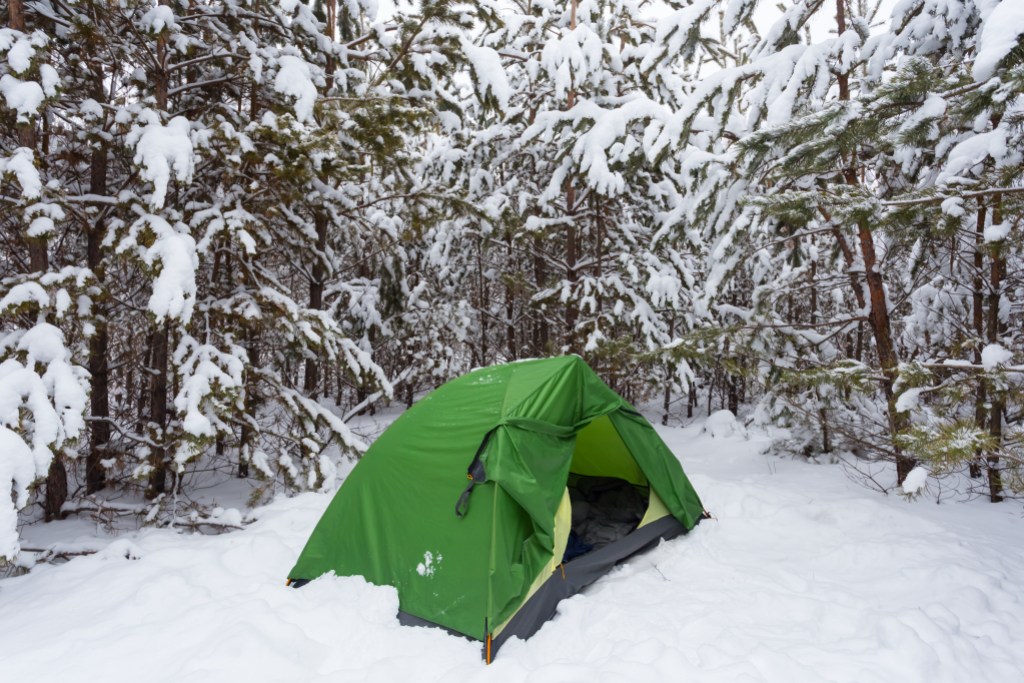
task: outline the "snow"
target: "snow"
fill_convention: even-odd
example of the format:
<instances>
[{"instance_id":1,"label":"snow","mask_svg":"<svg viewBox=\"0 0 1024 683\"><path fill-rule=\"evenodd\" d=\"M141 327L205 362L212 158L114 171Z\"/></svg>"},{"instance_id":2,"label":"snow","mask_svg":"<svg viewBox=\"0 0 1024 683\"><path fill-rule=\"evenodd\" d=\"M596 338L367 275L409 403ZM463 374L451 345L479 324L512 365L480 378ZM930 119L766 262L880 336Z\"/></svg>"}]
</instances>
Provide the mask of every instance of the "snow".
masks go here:
<instances>
[{"instance_id":1,"label":"snow","mask_svg":"<svg viewBox=\"0 0 1024 683\"><path fill-rule=\"evenodd\" d=\"M279 58L279 69L274 82L275 91L293 98L296 118L299 122L310 121L313 116L313 107L318 95L313 79L312 69L311 65L301 58L293 55L285 55Z\"/></svg>"},{"instance_id":2,"label":"snow","mask_svg":"<svg viewBox=\"0 0 1024 683\"><path fill-rule=\"evenodd\" d=\"M215 437L218 431L219 420L216 416L217 411L208 409L210 401L216 401L218 392L238 392L242 386L245 354L240 348L232 349L232 353L225 353L211 345L198 343L192 336L185 335L174 352L174 363L184 376L181 388L174 400L174 405L179 414L184 416L181 421L182 427L188 434L200 437ZM229 427L221 425L221 430L228 431Z\"/></svg>"},{"instance_id":3,"label":"snow","mask_svg":"<svg viewBox=\"0 0 1024 683\"><path fill-rule=\"evenodd\" d=\"M33 302L41 307L49 305L50 301L49 297L45 289L37 282L30 281L18 284L10 288L8 292L0 300L0 311L5 311L17 308L28 302Z\"/></svg>"},{"instance_id":4,"label":"snow","mask_svg":"<svg viewBox=\"0 0 1024 683\"><path fill-rule=\"evenodd\" d=\"M439 567L443 557L440 553L436 555L430 551L425 551L423 562L417 564L416 571L419 576L425 577L429 577L433 576Z\"/></svg>"},{"instance_id":5,"label":"snow","mask_svg":"<svg viewBox=\"0 0 1024 683\"><path fill-rule=\"evenodd\" d=\"M561 603L557 616L528 641L510 640L490 667L482 664L479 644L429 628L399 626L395 614L399 604L394 589L369 585L362 578L325 576L298 590L284 587L285 576L331 497L311 492L258 509L246 529L221 536L189 535L150 528L107 543L101 552L59 565L39 564L27 575L0 581L0 655L6 678L44 683L70 680L135 681L203 681L530 681L823 681L932 683L936 681L1004 682L1018 680L1024 664L1024 604L1019 587L1024 575L1024 534L1018 505L916 503L870 491L845 477L841 468L761 455L768 438L712 438L698 426L660 429L716 519L621 566L581 594ZM160 666L151 665L154 642L161 643Z\"/></svg>"},{"instance_id":6,"label":"snow","mask_svg":"<svg viewBox=\"0 0 1024 683\"><path fill-rule=\"evenodd\" d=\"M1011 227L1011 223L1002 223L985 226L983 235L984 242L989 243L996 242L1000 242L1006 239L1009 234Z\"/></svg>"},{"instance_id":7,"label":"snow","mask_svg":"<svg viewBox=\"0 0 1024 683\"><path fill-rule=\"evenodd\" d=\"M173 30L178 29L171 7L161 4L152 8L144 14L141 22L148 32L156 34L161 32L165 29Z\"/></svg>"},{"instance_id":8,"label":"snow","mask_svg":"<svg viewBox=\"0 0 1024 683\"><path fill-rule=\"evenodd\" d=\"M986 371L990 371L994 370L1000 366L1007 364L1012 358L1013 353L999 344L989 344L982 350L981 357L982 364Z\"/></svg>"},{"instance_id":9,"label":"snow","mask_svg":"<svg viewBox=\"0 0 1024 683\"><path fill-rule=\"evenodd\" d=\"M496 99L502 112L506 109L511 95L511 89L499 55L494 49L484 46L476 46L463 38L462 49L472 67L476 77L478 92L484 97L488 91Z\"/></svg>"},{"instance_id":10,"label":"snow","mask_svg":"<svg viewBox=\"0 0 1024 683\"><path fill-rule=\"evenodd\" d=\"M53 67L48 64L42 64L39 69L40 73L40 80L43 91L48 97L54 97L57 93L56 88L60 81L59 73Z\"/></svg>"},{"instance_id":11,"label":"snow","mask_svg":"<svg viewBox=\"0 0 1024 683\"><path fill-rule=\"evenodd\" d=\"M232 526L241 528L243 525L243 516L240 510L236 508L223 508L217 507L211 512L210 519L227 526Z\"/></svg>"},{"instance_id":12,"label":"snow","mask_svg":"<svg viewBox=\"0 0 1024 683\"><path fill-rule=\"evenodd\" d=\"M995 160L997 166L1004 166L1009 163L1020 154L1016 151L1011 149L1008 140L1009 131L1003 124L990 132L973 135L967 138L952 148L945 166L937 179L937 183L945 183L957 180L959 176L969 173L973 167L989 159Z\"/></svg>"},{"instance_id":13,"label":"snow","mask_svg":"<svg viewBox=\"0 0 1024 683\"><path fill-rule=\"evenodd\" d=\"M118 251L137 245L140 234L147 227L155 236L153 244L143 250L142 261L152 268L159 263L159 272L153 283L148 308L160 321L167 317L188 321L191 317L197 291L196 272L199 264L195 241L184 224L178 223L173 225L158 215L146 214L133 224L129 236L119 244Z\"/></svg>"},{"instance_id":14,"label":"snow","mask_svg":"<svg viewBox=\"0 0 1024 683\"><path fill-rule=\"evenodd\" d=\"M916 466L907 475L902 486L904 493L911 494L918 494L924 487L928 476L928 472L924 467Z\"/></svg>"},{"instance_id":15,"label":"snow","mask_svg":"<svg viewBox=\"0 0 1024 683\"><path fill-rule=\"evenodd\" d=\"M973 71L974 78L978 82L986 81L994 76L1001 61L1015 48L1020 44L1020 39L1024 32L1024 4L1017 0L1006 0L994 6L982 25L978 41L978 51L974 62Z\"/></svg>"},{"instance_id":16,"label":"snow","mask_svg":"<svg viewBox=\"0 0 1024 683\"><path fill-rule=\"evenodd\" d=\"M190 124L187 118L180 116L173 117L166 126L161 124L156 114L148 111L147 125L137 132L134 162L142 166L141 177L154 183L154 191L150 202L157 208L164 206L166 194L172 171L179 182L190 182L193 173L194 165L193 145L190 136Z\"/></svg>"},{"instance_id":17,"label":"snow","mask_svg":"<svg viewBox=\"0 0 1024 683\"><path fill-rule=\"evenodd\" d=\"M22 188L22 196L27 199L34 199L40 196L42 188L42 182L38 170L33 163L33 151L25 147L17 148L11 157L5 158L0 158L0 173L12 173L17 179Z\"/></svg>"},{"instance_id":18,"label":"snow","mask_svg":"<svg viewBox=\"0 0 1024 683\"><path fill-rule=\"evenodd\" d=\"M86 371L70 363L70 354L65 346L63 333L55 326L42 322L27 330L17 330L0 337L0 355L13 355L0 362L0 558L11 558L17 555L19 546L16 530L17 512L28 504L30 486L38 479L46 475L56 448L60 448L66 440L76 438L84 426L84 414L87 398Z\"/></svg>"},{"instance_id":19,"label":"snow","mask_svg":"<svg viewBox=\"0 0 1024 683\"><path fill-rule=\"evenodd\" d=\"M735 436L742 436L745 432L744 428L737 420L735 415L730 410L720 410L711 414L707 419L704 425L703 430L713 438L725 438Z\"/></svg>"},{"instance_id":20,"label":"snow","mask_svg":"<svg viewBox=\"0 0 1024 683\"><path fill-rule=\"evenodd\" d=\"M48 39L45 33L38 31L28 34L5 27L0 29L0 53L5 53L6 62L10 70L16 74L22 74L31 68L33 59L36 53L36 48L46 47Z\"/></svg>"},{"instance_id":21,"label":"snow","mask_svg":"<svg viewBox=\"0 0 1024 683\"><path fill-rule=\"evenodd\" d=\"M43 88L34 81L22 81L8 74L6 74L0 78L0 93L4 96L7 107L16 111L22 120L37 113L39 107L45 98Z\"/></svg>"},{"instance_id":22,"label":"snow","mask_svg":"<svg viewBox=\"0 0 1024 683\"><path fill-rule=\"evenodd\" d=\"M584 23L579 23L575 29L567 30L558 38L551 38L545 43L541 53L541 65L553 83L556 98L563 99L571 88L582 86L594 75L600 73L603 53L603 43L592 27Z\"/></svg>"},{"instance_id":23,"label":"snow","mask_svg":"<svg viewBox=\"0 0 1024 683\"><path fill-rule=\"evenodd\" d=\"M17 511L27 503L25 492L35 477L33 452L19 435L5 426L0 421L0 492L9 492L12 488L16 496L12 504L10 495L0 496L0 557L15 557L20 549L17 525L18 520ZM0 365L0 377L5 372Z\"/></svg>"},{"instance_id":24,"label":"snow","mask_svg":"<svg viewBox=\"0 0 1024 683\"><path fill-rule=\"evenodd\" d=\"M910 411L918 408L920 395L925 390L922 388L909 388L898 396L895 406L896 411L901 413Z\"/></svg>"}]
</instances>

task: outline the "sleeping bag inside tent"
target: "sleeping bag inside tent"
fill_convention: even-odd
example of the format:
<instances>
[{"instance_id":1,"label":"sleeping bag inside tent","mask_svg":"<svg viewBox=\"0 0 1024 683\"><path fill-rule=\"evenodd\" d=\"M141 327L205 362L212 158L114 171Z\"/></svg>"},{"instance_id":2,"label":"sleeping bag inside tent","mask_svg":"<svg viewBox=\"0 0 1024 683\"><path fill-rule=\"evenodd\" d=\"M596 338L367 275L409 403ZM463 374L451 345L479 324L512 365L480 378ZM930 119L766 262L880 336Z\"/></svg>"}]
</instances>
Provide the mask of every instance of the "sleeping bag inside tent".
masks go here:
<instances>
[{"instance_id":1,"label":"sleeping bag inside tent","mask_svg":"<svg viewBox=\"0 0 1024 683\"><path fill-rule=\"evenodd\" d=\"M402 624L436 625L483 642L488 661L510 637L528 638L553 616L558 602L574 594L635 553L692 529L703 517L703 507L678 461L647 420L611 389L577 355L519 362L479 369L443 385L417 402L379 436L345 481L312 533L289 577L297 587L326 573L363 577L371 583L397 588Z\"/></svg>"}]
</instances>

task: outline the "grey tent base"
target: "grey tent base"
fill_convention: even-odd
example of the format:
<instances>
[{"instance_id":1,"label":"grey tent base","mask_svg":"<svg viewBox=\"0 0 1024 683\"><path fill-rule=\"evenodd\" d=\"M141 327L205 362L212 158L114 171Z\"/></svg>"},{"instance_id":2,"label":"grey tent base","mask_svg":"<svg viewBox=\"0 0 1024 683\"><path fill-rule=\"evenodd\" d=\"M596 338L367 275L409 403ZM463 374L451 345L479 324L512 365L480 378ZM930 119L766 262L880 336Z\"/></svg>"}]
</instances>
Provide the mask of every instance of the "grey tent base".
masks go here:
<instances>
[{"instance_id":1,"label":"grey tent base","mask_svg":"<svg viewBox=\"0 0 1024 683\"><path fill-rule=\"evenodd\" d=\"M574 595L607 573L616 565L656 545L663 539L669 539L687 533L687 528L671 516L667 516L632 532L623 538L571 560L563 565L564 571L556 570L516 613L499 635L491 640L491 660L508 639L515 637L526 639L536 633L555 613L559 602ZM425 619L400 611L398 615L400 624L408 626L429 626L443 629L453 635L463 637L467 636Z\"/></svg>"},{"instance_id":2,"label":"grey tent base","mask_svg":"<svg viewBox=\"0 0 1024 683\"><path fill-rule=\"evenodd\" d=\"M508 639L515 637L523 639L529 638L554 616L559 602L574 595L607 573L616 565L637 554L656 546L663 539L670 539L688 532L686 527L673 517L667 516L634 531L621 539L573 559L563 565L564 571L555 571L516 613L499 635L491 640L491 660Z\"/></svg>"},{"instance_id":3,"label":"grey tent base","mask_svg":"<svg viewBox=\"0 0 1024 683\"><path fill-rule=\"evenodd\" d=\"M467 635L444 626L416 616L400 610L397 615L399 623L404 626L419 626L435 628L445 631L451 635L462 638L479 642L478 640Z\"/></svg>"}]
</instances>

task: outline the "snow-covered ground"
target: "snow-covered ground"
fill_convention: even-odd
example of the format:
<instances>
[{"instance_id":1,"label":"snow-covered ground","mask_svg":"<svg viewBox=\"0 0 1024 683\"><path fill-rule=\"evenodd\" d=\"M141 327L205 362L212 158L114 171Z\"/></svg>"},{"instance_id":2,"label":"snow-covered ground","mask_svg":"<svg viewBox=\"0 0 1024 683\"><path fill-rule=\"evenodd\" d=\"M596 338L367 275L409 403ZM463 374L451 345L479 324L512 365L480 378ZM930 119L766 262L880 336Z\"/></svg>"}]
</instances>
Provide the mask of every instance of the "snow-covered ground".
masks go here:
<instances>
[{"instance_id":1,"label":"snow-covered ground","mask_svg":"<svg viewBox=\"0 0 1024 683\"><path fill-rule=\"evenodd\" d=\"M850 481L839 468L760 454L767 441L756 433L715 438L698 426L662 430L715 519L625 565L583 593L561 604L559 615L529 641L511 641L489 668L481 662L479 645L433 629L398 626L396 593L355 578L325 577L298 591L284 587L285 576L330 497L318 493L280 500L258 510L247 529L221 536L180 535L168 530L145 530L110 543L104 551L0 582L0 681L344 682L501 681L559 682L690 681L1012 682L1024 680L1024 528L1020 504L936 503L926 495L914 502L868 490Z\"/></svg>"}]
</instances>

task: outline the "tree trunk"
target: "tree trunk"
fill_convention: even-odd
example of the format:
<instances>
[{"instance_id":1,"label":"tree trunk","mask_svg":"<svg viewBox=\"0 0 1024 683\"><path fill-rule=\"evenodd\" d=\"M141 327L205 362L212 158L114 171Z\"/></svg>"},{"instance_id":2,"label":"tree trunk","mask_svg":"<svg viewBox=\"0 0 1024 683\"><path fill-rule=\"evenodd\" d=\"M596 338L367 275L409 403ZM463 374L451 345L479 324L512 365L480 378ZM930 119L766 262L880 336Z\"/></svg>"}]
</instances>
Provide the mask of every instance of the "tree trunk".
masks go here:
<instances>
[{"instance_id":1,"label":"tree trunk","mask_svg":"<svg viewBox=\"0 0 1024 683\"><path fill-rule=\"evenodd\" d=\"M570 221L567 230L566 253L566 278L569 283L570 289L574 291L578 276L576 266L578 259L578 231L571 214L575 199L575 189L568 179L566 193L566 206L569 211ZM564 314L565 325L564 344L568 353L576 352L576 327L578 315L578 308L571 294L566 302Z\"/></svg>"},{"instance_id":2,"label":"tree trunk","mask_svg":"<svg viewBox=\"0 0 1024 683\"><path fill-rule=\"evenodd\" d=\"M878 269L877 258L870 226L866 218L857 221L858 237L870 303L869 320L875 342L876 350L883 377L882 388L887 401L888 416L897 472L897 481L900 485L916 464L914 459L903 454L896 440L908 425L907 414L896 412L896 399L894 387L898 372L898 357L893 339L891 322L883 279ZM850 152L844 171L844 179L847 185L856 186L860 184L855 167L857 154ZM848 73L839 73L837 77L840 101L850 101L849 77ZM837 31L841 35L846 31L845 0L836 0Z\"/></svg>"},{"instance_id":3,"label":"tree trunk","mask_svg":"<svg viewBox=\"0 0 1024 683\"><path fill-rule=\"evenodd\" d=\"M815 398L818 404L818 415L821 433L821 447L823 453L832 453L832 442L828 419L828 411L823 402L820 390L816 386L814 390ZM808 276L808 284L811 292L810 303L810 322L812 326L818 323L818 294L816 286L817 262L812 261Z\"/></svg>"},{"instance_id":4,"label":"tree trunk","mask_svg":"<svg viewBox=\"0 0 1024 683\"><path fill-rule=\"evenodd\" d=\"M516 294L514 286L515 282L510 274L506 274L505 293L505 313L507 358L509 361L518 359L515 323L515 300ZM509 231L506 238L507 249L506 256L508 263L513 263L514 256L512 231Z\"/></svg>"},{"instance_id":5,"label":"tree trunk","mask_svg":"<svg viewBox=\"0 0 1024 683\"><path fill-rule=\"evenodd\" d=\"M576 267L579 256L579 237L574 218L576 210L576 192L573 178L570 173L565 180L564 186L566 215L568 219L566 235L566 279L570 284L570 288L574 290L578 275ZM567 352L571 353L576 352L576 326L578 315L576 304L571 294L567 301L564 313L565 331L563 342ZM570 31L576 29L577 0L571 0ZM571 86L567 94L566 111L570 110L574 107L576 93Z\"/></svg>"},{"instance_id":6,"label":"tree trunk","mask_svg":"<svg viewBox=\"0 0 1024 683\"><path fill-rule=\"evenodd\" d=\"M250 465L255 448L254 442L257 433L253 426L257 421L257 415L261 401L259 390L259 379L251 369L259 368L261 362L258 335L254 330L247 331L246 350L249 360L249 366L250 370L247 374L245 401L239 440L239 460L237 470L237 478L247 478L250 473Z\"/></svg>"},{"instance_id":7,"label":"tree trunk","mask_svg":"<svg viewBox=\"0 0 1024 683\"><path fill-rule=\"evenodd\" d=\"M987 209L983 206L979 206L976 225L974 259L973 298L973 326L976 337L973 361L976 365L981 365L982 360L981 351L981 342L985 338L984 287L983 269L984 265L983 243ZM975 395L975 418L976 428L981 431L986 429L987 408L986 383L984 379L979 379ZM969 473L972 478L980 478L982 453L980 449L976 453L976 461L969 464Z\"/></svg>"},{"instance_id":8,"label":"tree trunk","mask_svg":"<svg viewBox=\"0 0 1024 683\"><path fill-rule=\"evenodd\" d=\"M738 383L735 376L729 373L728 378L728 408L734 415L738 415L739 403Z\"/></svg>"},{"instance_id":9,"label":"tree trunk","mask_svg":"<svg viewBox=\"0 0 1024 683\"><path fill-rule=\"evenodd\" d=\"M858 233L865 270L870 302L869 322L874 337L876 351L883 376L882 387L887 403L891 436L894 440L893 447L895 454L898 484L902 484L906 477L916 464L915 459L904 455L895 440L908 426L907 414L896 411L896 397L893 388L898 374L898 358L893 340L890 315L881 273L877 269L877 263L872 234L866 221L859 221Z\"/></svg>"},{"instance_id":10,"label":"tree trunk","mask_svg":"<svg viewBox=\"0 0 1024 683\"><path fill-rule=\"evenodd\" d=\"M50 465L47 477L44 504L45 522L63 518L62 507L68 496L67 472L60 453L55 453Z\"/></svg>"},{"instance_id":11,"label":"tree trunk","mask_svg":"<svg viewBox=\"0 0 1024 683\"><path fill-rule=\"evenodd\" d=\"M819 417L821 425L822 453L832 453L832 441L827 412L823 406L819 410Z\"/></svg>"},{"instance_id":12,"label":"tree trunk","mask_svg":"<svg viewBox=\"0 0 1024 683\"><path fill-rule=\"evenodd\" d=\"M671 402L671 377L669 372L667 375L663 392L663 408L662 425L667 426L669 422L669 418Z\"/></svg>"},{"instance_id":13,"label":"tree trunk","mask_svg":"<svg viewBox=\"0 0 1024 683\"><path fill-rule=\"evenodd\" d=\"M150 454L151 470L146 494L147 498L152 499L165 492L167 475L165 432L167 421L167 393L169 322L165 320L155 322L152 332L149 401L149 419L154 445ZM153 77L156 106L161 112L166 113L168 109L169 80L168 65L169 57L165 37L161 35L156 41L156 63ZM161 5L169 5L169 0L160 0Z\"/></svg>"},{"instance_id":14,"label":"tree trunk","mask_svg":"<svg viewBox=\"0 0 1024 683\"><path fill-rule=\"evenodd\" d=\"M312 267L311 280L309 284L309 308L318 311L323 310L323 297L326 274L325 264L328 221L326 216L318 213L314 219L314 223L316 234L316 245L317 253ZM304 390L310 397L317 398L319 391L319 360L315 358L307 358L305 362L304 383Z\"/></svg>"},{"instance_id":15,"label":"tree trunk","mask_svg":"<svg viewBox=\"0 0 1024 683\"><path fill-rule=\"evenodd\" d=\"M335 378L335 400L334 402L336 407L341 407L344 391L344 385L342 375L340 362L335 364L334 370Z\"/></svg>"},{"instance_id":16,"label":"tree trunk","mask_svg":"<svg viewBox=\"0 0 1024 683\"><path fill-rule=\"evenodd\" d=\"M475 350L477 354L475 365L481 367L489 364L489 344L488 344L490 313L489 307L490 297L485 276L484 250L485 246L484 238L481 234L476 240L476 254L477 286L475 307L479 314L479 328L478 345Z\"/></svg>"},{"instance_id":17,"label":"tree trunk","mask_svg":"<svg viewBox=\"0 0 1024 683\"><path fill-rule=\"evenodd\" d=\"M673 377L673 366L671 362L666 359L665 366L665 383L663 393L663 412L662 423L665 427L668 425L671 402L671 393ZM669 328L668 333L670 338L674 337L675 317L673 314L669 319Z\"/></svg>"},{"instance_id":18,"label":"tree trunk","mask_svg":"<svg viewBox=\"0 0 1024 683\"><path fill-rule=\"evenodd\" d=\"M1006 264L1003 255L1003 246L997 242L992 248L989 290L988 323L988 344L1000 343L1001 325L999 311L1001 297L1002 281L1004 277ZM997 449L1002 445L1002 424L1004 405L1003 393L993 390L991 398L991 411L989 419L989 430ZM989 454L987 457L989 489L991 502L999 502L1003 500L1001 475L999 467L999 458L997 454ZM995 195L992 217L993 224L1002 223L1001 198Z\"/></svg>"},{"instance_id":19,"label":"tree trunk","mask_svg":"<svg viewBox=\"0 0 1024 683\"><path fill-rule=\"evenodd\" d=\"M92 380L90 399L91 421L89 450L86 460L86 493L91 494L103 489L106 484L106 472L100 461L107 455L110 438L109 407L109 371L108 348L109 343L105 301L101 300L95 302L94 333L89 342L89 354L88 367ZM102 244L105 235L105 212L101 212L94 222L87 225L87 264L99 283L104 283L103 251ZM108 154L106 144L101 142L92 152L90 175L90 192L97 196L106 196L107 189ZM99 103L105 101L102 70L94 73L93 96Z\"/></svg>"},{"instance_id":20,"label":"tree trunk","mask_svg":"<svg viewBox=\"0 0 1024 683\"><path fill-rule=\"evenodd\" d=\"M32 272L45 272L47 255L45 240L33 238L26 235ZM19 146L31 150L34 158L36 151L36 136L35 121L16 122L17 137ZM27 33L24 11L23 0L8 0L8 25L13 30Z\"/></svg>"},{"instance_id":21,"label":"tree trunk","mask_svg":"<svg viewBox=\"0 0 1024 683\"><path fill-rule=\"evenodd\" d=\"M546 355L549 339L548 321L543 310L535 310L535 314L533 330L533 348L530 354L535 357L540 357ZM547 272L542 249L543 239L539 234L534 237L533 262L533 272L535 291L543 290L547 283Z\"/></svg>"},{"instance_id":22,"label":"tree trunk","mask_svg":"<svg viewBox=\"0 0 1024 683\"><path fill-rule=\"evenodd\" d=\"M44 509L47 522L60 516L62 507L67 497L67 473L59 453L54 453L47 475ZM48 249L45 237L32 237L26 233L25 238L29 254L30 272L44 274L48 269ZM18 143L20 147L29 149L35 158L36 152L36 133L34 121L16 123ZM22 0L8 0L8 24L11 29L27 33Z\"/></svg>"},{"instance_id":23,"label":"tree trunk","mask_svg":"<svg viewBox=\"0 0 1024 683\"><path fill-rule=\"evenodd\" d=\"M165 321L156 323L153 329L151 355L152 360L149 405L151 432L154 443L150 456L150 464L152 468L146 493L147 498L152 499L166 491L167 473L165 432L167 421L167 388L169 324Z\"/></svg>"}]
</instances>

